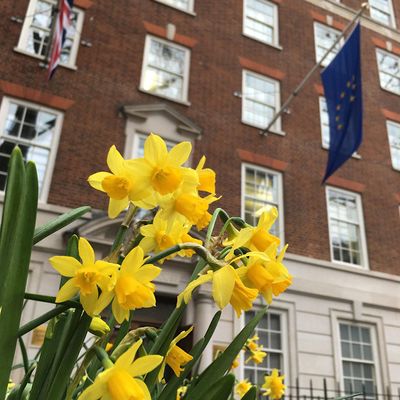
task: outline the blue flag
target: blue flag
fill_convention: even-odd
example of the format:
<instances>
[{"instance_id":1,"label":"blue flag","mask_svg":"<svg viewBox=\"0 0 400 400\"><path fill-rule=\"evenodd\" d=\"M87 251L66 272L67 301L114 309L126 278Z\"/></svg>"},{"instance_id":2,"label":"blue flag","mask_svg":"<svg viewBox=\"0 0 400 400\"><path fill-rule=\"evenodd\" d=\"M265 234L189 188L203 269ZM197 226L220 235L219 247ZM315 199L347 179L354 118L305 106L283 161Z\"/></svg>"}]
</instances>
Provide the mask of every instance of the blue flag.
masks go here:
<instances>
[{"instance_id":1,"label":"blue flag","mask_svg":"<svg viewBox=\"0 0 400 400\"><path fill-rule=\"evenodd\" d=\"M330 138L328 161L323 183L342 165L348 160L361 144L362 138L362 100L361 77L360 36L360 24L357 25L343 46L328 66L322 71L321 76L324 88L329 118Z\"/></svg>"}]
</instances>

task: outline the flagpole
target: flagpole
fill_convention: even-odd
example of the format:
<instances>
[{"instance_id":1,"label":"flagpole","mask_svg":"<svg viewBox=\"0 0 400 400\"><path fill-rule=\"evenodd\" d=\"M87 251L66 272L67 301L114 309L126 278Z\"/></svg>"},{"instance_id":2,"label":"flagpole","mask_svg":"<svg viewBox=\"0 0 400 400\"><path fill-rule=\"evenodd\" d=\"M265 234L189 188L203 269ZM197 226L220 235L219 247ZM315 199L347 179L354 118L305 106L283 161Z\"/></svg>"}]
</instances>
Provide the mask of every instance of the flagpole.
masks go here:
<instances>
[{"instance_id":1,"label":"flagpole","mask_svg":"<svg viewBox=\"0 0 400 400\"><path fill-rule=\"evenodd\" d=\"M326 52L320 60L316 63L290 95L281 107L280 109L273 117L266 128L260 131L260 135L267 135L270 129L292 101L300 92L307 82L318 69L329 54L336 46L347 33L351 28L356 21L360 18L365 10L369 9L369 4L366 2L362 4L360 9L354 17L348 24L332 45Z\"/></svg>"},{"instance_id":2,"label":"flagpole","mask_svg":"<svg viewBox=\"0 0 400 400\"><path fill-rule=\"evenodd\" d=\"M55 3L57 4L52 13L52 21L50 29L49 40L49 45L46 50L45 59L45 65L49 64L50 57L53 46L53 42L55 30L57 19L59 15L60 9L60 4L59 2Z\"/></svg>"}]
</instances>

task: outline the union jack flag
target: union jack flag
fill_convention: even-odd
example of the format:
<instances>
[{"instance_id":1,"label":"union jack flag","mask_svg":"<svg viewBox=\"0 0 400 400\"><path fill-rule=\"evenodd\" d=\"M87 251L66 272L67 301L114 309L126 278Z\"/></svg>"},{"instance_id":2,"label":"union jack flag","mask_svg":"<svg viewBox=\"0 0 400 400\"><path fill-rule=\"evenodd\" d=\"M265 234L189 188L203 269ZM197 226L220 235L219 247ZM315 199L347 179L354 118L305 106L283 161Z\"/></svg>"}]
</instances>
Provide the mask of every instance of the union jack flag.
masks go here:
<instances>
[{"instance_id":1,"label":"union jack flag","mask_svg":"<svg viewBox=\"0 0 400 400\"><path fill-rule=\"evenodd\" d=\"M50 57L48 71L48 79L50 80L54 74L57 67L59 63L62 50L66 37L67 29L71 26L72 22L72 14L73 0L59 0L59 9L56 18L54 33L53 37Z\"/></svg>"}]
</instances>

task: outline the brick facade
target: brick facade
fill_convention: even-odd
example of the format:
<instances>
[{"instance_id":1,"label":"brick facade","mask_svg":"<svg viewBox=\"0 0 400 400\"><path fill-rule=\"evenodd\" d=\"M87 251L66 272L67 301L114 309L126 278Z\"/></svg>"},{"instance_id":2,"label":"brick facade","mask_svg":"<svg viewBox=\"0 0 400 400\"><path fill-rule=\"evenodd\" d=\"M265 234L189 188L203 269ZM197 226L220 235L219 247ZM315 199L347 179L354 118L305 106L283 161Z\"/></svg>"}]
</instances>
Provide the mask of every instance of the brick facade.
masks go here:
<instances>
[{"instance_id":1,"label":"brick facade","mask_svg":"<svg viewBox=\"0 0 400 400\"><path fill-rule=\"evenodd\" d=\"M194 16L153 0L81 1L76 4L86 10L81 40L92 42L92 47L79 46L76 70L59 67L52 82L46 83L46 70L39 66L40 60L15 52L22 26L10 18L25 15L29 0L1 1L0 10L2 17L0 47L2 56L0 95L7 94L5 87L19 87L32 94L42 92L42 98L57 103L43 103L66 111L48 202L69 207L86 204L105 209L106 198L89 188L85 180L90 174L105 168L105 157L109 147L114 143L122 152L125 141L125 119L120 112L123 105L167 102L202 128L201 140L196 141L194 161L203 153L207 155L208 165L217 171L219 194L223 195L220 204L230 213L239 215L241 204L241 163L250 161L283 171L285 223L285 239L290 245L290 253L330 261L325 189L321 184L328 153L321 146L318 90L320 83L318 74L311 80L290 107L290 114L282 114L282 129L286 135L260 136L259 129L241 123L241 100L233 94L241 90L243 67L281 80L281 101L286 99L315 62L313 21L320 21L328 15L326 10L303 0L277 0L279 8L279 43L282 49L269 46L242 35L243 0L223 1L195 0ZM400 97L380 89L375 48L391 40L394 49L400 49L400 44L376 32L363 27L362 38L364 101L364 141L359 151L361 159L352 158L336 173L330 184L362 193L370 269L399 275L398 252L400 245L399 197L400 173L392 169L385 120L398 111ZM176 26L175 42L191 49L189 92L190 107L139 91L145 37L147 33L165 37L168 22ZM331 12L334 27L343 27L349 21ZM393 0L396 16L400 16L400 0ZM358 7L359 1L342 1L345 6Z\"/></svg>"}]
</instances>

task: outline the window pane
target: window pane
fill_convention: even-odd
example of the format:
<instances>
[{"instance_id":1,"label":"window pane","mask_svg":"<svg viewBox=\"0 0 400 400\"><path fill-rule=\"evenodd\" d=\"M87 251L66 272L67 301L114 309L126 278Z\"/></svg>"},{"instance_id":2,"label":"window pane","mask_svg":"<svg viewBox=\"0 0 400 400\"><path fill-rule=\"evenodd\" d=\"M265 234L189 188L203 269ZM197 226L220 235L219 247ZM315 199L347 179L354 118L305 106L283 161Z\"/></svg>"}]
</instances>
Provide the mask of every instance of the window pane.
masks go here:
<instances>
[{"instance_id":1,"label":"window pane","mask_svg":"<svg viewBox=\"0 0 400 400\"><path fill-rule=\"evenodd\" d=\"M244 32L248 35L258 40L268 43L275 43L275 32L277 28L276 14L277 10L277 6L274 4L264 0L245 0L245 11Z\"/></svg>"},{"instance_id":2,"label":"window pane","mask_svg":"<svg viewBox=\"0 0 400 400\"><path fill-rule=\"evenodd\" d=\"M392 122L388 122L387 124L389 141L390 150L392 163L393 168L398 169L400 170L400 125L396 124Z\"/></svg>"},{"instance_id":3,"label":"window pane","mask_svg":"<svg viewBox=\"0 0 400 400\"><path fill-rule=\"evenodd\" d=\"M326 53L332 46L339 36L340 36L341 32L337 30L322 24L316 22L314 25L314 32L316 55L316 61L319 62ZM325 66L329 64L337 53L341 46L338 42L325 59L321 65Z\"/></svg>"},{"instance_id":4,"label":"window pane","mask_svg":"<svg viewBox=\"0 0 400 400\"><path fill-rule=\"evenodd\" d=\"M381 87L400 95L400 77L399 62L399 58L393 54L385 52L381 50L377 50L377 56Z\"/></svg>"},{"instance_id":5,"label":"window pane","mask_svg":"<svg viewBox=\"0 0 400 400\"><path fill-rule=\"evenodd\" d=\"M369 0L370 8L370 14L372 18L383 24L388 25L393 25L392 20L392 15L391 0Z\"/></svg>"}]
</instances>

